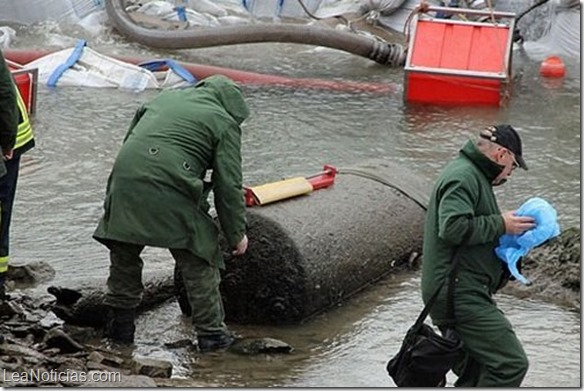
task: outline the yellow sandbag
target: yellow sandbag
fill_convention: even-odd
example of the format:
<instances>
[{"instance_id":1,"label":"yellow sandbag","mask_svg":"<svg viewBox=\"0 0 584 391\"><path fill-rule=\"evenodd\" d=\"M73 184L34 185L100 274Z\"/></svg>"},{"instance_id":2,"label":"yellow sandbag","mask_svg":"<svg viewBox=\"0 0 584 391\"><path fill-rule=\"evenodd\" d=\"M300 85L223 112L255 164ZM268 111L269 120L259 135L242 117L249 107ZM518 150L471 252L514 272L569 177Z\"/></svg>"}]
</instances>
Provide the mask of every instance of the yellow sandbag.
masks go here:
<instances>
[{"instance_id":1,"label":"yellow sandbag","mask_svg":"<svg viewBox=\"0 0 584 391\"><path fill-rule=\"evenodd\" d=\"M310 193L313 189L312 185L306 178L300 177L296 177L280 181L266 184L254 187L249 187L258 205L264 205L269 203Z\"/></svg>"}]
</instances>

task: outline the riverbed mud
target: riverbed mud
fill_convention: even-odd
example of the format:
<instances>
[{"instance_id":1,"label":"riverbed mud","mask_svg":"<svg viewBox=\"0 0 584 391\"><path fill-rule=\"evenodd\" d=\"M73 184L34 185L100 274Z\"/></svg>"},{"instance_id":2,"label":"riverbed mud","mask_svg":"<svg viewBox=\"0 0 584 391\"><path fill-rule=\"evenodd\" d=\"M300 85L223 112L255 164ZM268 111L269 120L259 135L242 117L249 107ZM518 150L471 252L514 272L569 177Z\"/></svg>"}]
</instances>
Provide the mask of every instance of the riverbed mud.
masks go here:
<instances>
[{"instance_id":1,"label":"riverbed mud","mask_svg":"<svg viewBox=\"0 0 584 391\"><path fill-rule=\"evenodd\" d=\"M531 281L532 285L524 285L517 281L511 281L503 288L502 292L508 293L520 298L529 298L542 300L580 311L581 291L580 285L581 281L581 255L580 238L581 232L579 228L571 228L565 230L557 237L534 249L522 259L522 274Z\"/></svg>"}]
</instances>

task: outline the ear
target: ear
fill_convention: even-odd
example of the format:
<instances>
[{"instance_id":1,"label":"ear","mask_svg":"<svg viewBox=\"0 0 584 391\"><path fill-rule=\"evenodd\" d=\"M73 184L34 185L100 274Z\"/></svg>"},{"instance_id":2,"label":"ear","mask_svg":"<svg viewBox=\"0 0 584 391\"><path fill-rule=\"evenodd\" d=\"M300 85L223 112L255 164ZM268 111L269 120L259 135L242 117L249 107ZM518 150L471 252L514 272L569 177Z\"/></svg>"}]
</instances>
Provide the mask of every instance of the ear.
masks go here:
<instances>
[{"instance_id":1,"label":"ear","mask_svg":"<svg viewBox=\"0 0 584 391\"><path fill-rule=\"evenodd\" d=\"M494 152L493 155L495 160L499 165L499 162L503 159L505 152L503 148L501 147L497 147Z\"/></svg>"}]
</instances>

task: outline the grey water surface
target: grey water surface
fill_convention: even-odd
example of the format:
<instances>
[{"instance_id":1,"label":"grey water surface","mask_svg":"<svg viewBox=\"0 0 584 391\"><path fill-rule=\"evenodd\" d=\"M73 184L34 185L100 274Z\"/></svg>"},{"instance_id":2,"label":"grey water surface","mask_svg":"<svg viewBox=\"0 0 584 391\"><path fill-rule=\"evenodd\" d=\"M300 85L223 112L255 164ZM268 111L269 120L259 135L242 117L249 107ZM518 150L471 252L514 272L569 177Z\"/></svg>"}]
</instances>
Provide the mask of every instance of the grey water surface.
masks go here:
<instances>
[{"instance_id":1,"label":"grey water surface","mask_svg":"<svg viewBox=\"0 0 584 391\"><path fill-rule=\"evenodd\" d=\"M329 163L342 169L370 159L391 159L432 180L469 137L488 124L506 122L516 127L523 135L525 155L530 171L517 171L511 181L497 190L502 209L513 209L532 196L544 197L556 207L562 228L580 226L580 161L581 152L579 64L568 64L568 75L562 80L545 80L538 75L538 65L515 53L514 64L515 79L508 107L416 107L403 103L403 69L388 69L342 52L308 46L285 44L260 44L176 52L153 52L125 42L112 33L89 45L107 54L131 54L149 58L172 56L179 59L285 76L385 83L394 87L392 92L381 94L258 86L243 86L253 114L244 125L243 138L244 181L248 184L259 184L292 176L313 174ZM107 176L135 109L157 93L71 87L50 89L39 85L38 110L34 123L38 146L24 157L14 215L11 244L12 260L16 265L38 260L50 263L58 272L52 284L72 286L83 280L107 277L109 261L106 249L90 238L101 214ZM302 325L279 327L231 325L238 333L255 336L270 336L287 341L296 348L292 355L244 357L226 353L199 357L185 350L165 350L163 343L193 336L187 320L183 319L175 301L143 315L138 322L136 354L167 358L175 364L174 377L226 387L292 386L297 387L393 387L385 372L385 363L398 349L403 335L422 308L417 271L387 278L344 304ZM499 296L499 305L508 315L530 359L530 370L523 385L539 387L580 387L580 313L542 302ZM145 270L170 273L174 265L168 253L159 249L145 250ZM30 30L17 43L19 47L44 46L43 30ZM30 291L39 295L47 288L45 283ZM367 195L354 202L366 202Z\"/></svg>"}]
</instances>

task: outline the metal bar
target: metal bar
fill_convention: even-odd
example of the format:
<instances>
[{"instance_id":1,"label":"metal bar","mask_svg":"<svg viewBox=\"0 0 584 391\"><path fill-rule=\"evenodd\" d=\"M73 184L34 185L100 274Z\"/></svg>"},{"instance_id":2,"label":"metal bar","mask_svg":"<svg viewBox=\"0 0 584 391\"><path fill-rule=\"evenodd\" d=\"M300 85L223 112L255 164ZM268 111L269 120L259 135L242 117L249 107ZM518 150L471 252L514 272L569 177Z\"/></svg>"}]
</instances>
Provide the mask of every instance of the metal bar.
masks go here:
<instances>
[{"instance_id":1,"label":"metal bar","mask_svg":"<svg viewBox=\"0 0 584 391\"><path fill-rule=\"evenodd\" d=\"M512 57L513 37L513 33L515 30L515 19L511 19L509 23L509 33L510 35L507 41L507 43L504 63L507 68L508 66L508 73L511 74L512 70L512 60L511 62Z\"/></svg>"},{"instance_id":2,"label":"metal bar","mask_svg":"<svg viewBox=\"0 0 584 391\"><path fill-rule=\"evenodd\" d=\"M510 18L515 19L516 14L511 12L491 11L478 10L461 8L450 7L430 6L427 11L440 11L449 13L470 15L493 16L496 18Z\"/></svg>"},{"instance_id":3,"label":"metal bar","mask_svg":"<svg viewBox=\"0 0 584 391\"><path fill-rule=\"evenodd\" d=\"M502 80L507 79L509 75L501 72L483 72L463 70L459 70L439 69L420 66L409 66L404 68L405 72L409 72L428 73L444 75L480 78L500 79Z\"/></svg>"},{"instance_id":4,"label":"metal bar","mask_svg":"<svg viewBox=\"0 0 584 391\"><path fill-rule=\"evenodd\" d=\"M23 69L20 66L20 70L12 71L11 73L13 77L18 75L27 73L30 74L31 81L30 92L30 98L31 102L30 107L30 113L31 117L36 111L36 101L38 74L38 68L27 69Z\"/></svg>"},{"instance_id":5,"label":"metal bar","mask_svg":"<svg viewBox=\"0 0 584 391\"><path fill-rule=\"evenodd\" d=\"M20 69L19 70L24 68L24 66L8 59L6 58L5 57L5 62L10 66L14 68Z\"/></svg>"},{"instance_id":6,"label":"metal bar","mask_svg":"<svg viewBox=\"0 0 584 391\"><path fill-rule=\"evenodd\" d=\"M472 21L454 20L450 19L432 18L425 18L419 20L426 21L430 20L434 23L440 23L452 25L456 24L459 25L486 27L504 28L508 28L508 25L504 23L493 23L489 21L480 22L476 21Z\"/></svg>"},{"instance_id":7,"label":"metal bar","mask_svg":"<svg viewBox=\"0 0 584 391\"><path fill-rule=\"evenodd\" d=\"M409 42L406 42L408 46L415 41L417 30L419 16L416 14L413 19L410 25L412 30L411 31L409 37ZM405 66L407 67L411 62L413 54L413 50L411 50L412 48L411 47L407 50Z\"/></svg>"},{"instance_id":8,"label":"metal bar","mask_svg":"<svg viewBox=\"0 0 584 391\"><path fill-rule=\"evenodd\" d=\"M31 89L31 98L30 113L29 113L31 117L36 114L37 102L38 80L38 75L39 69L37 68L32 68L34 69L29 69L32 78Z\"/></svg>"},{"instance_id":9,"label":"metal bar","mask_svg":"<svg viewBox=\"0 0 584 391\"><path fill-rule=\"evenodd\" d=\"M319 176L327 174L330 174L334 171L330 169L327 169L320 172L314 174L308 175L310 176L305 176L305 179L310 179L315 178Z\"/></svg>"}]
</instances>

